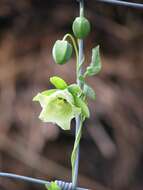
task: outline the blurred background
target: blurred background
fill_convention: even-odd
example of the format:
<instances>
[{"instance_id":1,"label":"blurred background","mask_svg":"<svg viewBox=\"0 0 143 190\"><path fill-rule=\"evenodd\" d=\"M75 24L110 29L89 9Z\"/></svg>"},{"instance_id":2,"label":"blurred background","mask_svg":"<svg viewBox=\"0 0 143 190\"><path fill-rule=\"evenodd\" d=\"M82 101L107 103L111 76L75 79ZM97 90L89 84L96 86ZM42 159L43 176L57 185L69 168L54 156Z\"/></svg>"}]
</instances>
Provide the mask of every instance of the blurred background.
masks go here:
<instances>
[{"instance_id":1,"label":"blurred background","mask_svg":"<svg viewBox=\"0 0 143 190\"><path fill-rule=\"evenodd\" d=\"M52 1L48 0L0 0L0 171L11 172L18 174L42 178L49 180L62 179L67 181L71 181L71 176L70 155L73 147L74 139L74 121L71 131L62 131L51 124L44 124L37 118L41 109L39 105L32 102L32 98L38 92L52 87L49 81L49 77L55 75L61 76L69 83L75 82L75 57L67 64L63 66L56 65L53 60L51 54L52 46L57 39L62 39L64 33L71 32L71 26L74 19L78 14L78 3L74 0L56 0ZM95 45L100 44L103 69L101 73L96 77L92 77L88 82L95 89L97 96L96 102L90 101L91 118L86 120L83 130L83 137L81 141L80 169L79 182L80 186L86 187L97 190L143 190L143 184L143 109L143 10L113 6L91 0L86 2L86 16L91 20L92 26L92 31L89 37L85 41L85 50L86 56L85 65L90 64L91 50ZM44 190L44 187L16 181L0 178L0 190ZM135 1L142 3L141 0Z\"/></svg>"}]
</instances>

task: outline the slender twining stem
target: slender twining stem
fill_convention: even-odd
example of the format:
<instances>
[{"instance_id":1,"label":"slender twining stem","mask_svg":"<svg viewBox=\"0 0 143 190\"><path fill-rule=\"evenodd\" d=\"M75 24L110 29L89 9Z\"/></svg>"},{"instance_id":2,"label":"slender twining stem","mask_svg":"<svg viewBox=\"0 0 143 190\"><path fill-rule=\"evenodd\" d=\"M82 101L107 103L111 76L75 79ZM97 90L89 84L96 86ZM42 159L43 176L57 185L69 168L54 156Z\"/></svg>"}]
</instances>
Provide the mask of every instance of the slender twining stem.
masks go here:
<instances>
[{"instance_id":1,"label":"slender twining stem","mask_svg":"<svg viewBox=\"0 0 143 190\"><path fill-rule=\"evenodd\" d=\"M76 42L74 38L71 34L67 33L69 34L66 34L63 38L63 40L65 40L69 37L71 40L72 41L75 52L76 56L76 60L77 64L78 62L79 57L78 59L79 55L78 50Z\"/></svg>"},{"instance_id":2,"label":"slender twining stem","mask_svg":"<svg viewBox=\"0 0 143 190\"><path fill-rule=\"evenodd\" d=\"M77 83L82 89L82 84L79 78L80 78L80 77L82 73L82 66L84 54L83 53L83 41L84 40L80 39L78 41L78 49L79 51L77 65ZM79 145L78 145L75 157L75 161L74 168L73 172L72 179L73 188L76 188L78 179L79 162L79 147L80 149ZM82 123L82 119L80 115L76 117L76 127L75 136L77 137L79 130L81 130ZM84 0L80 0L80 16L84 16Z\"/></svg>"},{"instance_id":3,"label":"slender twining stem","mask_svg":"<svg viewBox=\"0 0 143 190\"><path fill-rule=\"evenodd\" d=\"M78 78L79 74L78 72L81 70L79 70L80 66L79 61L79 51L77 45L78 41L77 44L75 39L71 34L67 33L63 38L63 40L66 40L68 38L71 40L75 51L76 57L76 70L77 82L78 80L79 76ZM80 86L78 81L77 83L81 88L81 84Z\"/></svg>"}]
</instances>

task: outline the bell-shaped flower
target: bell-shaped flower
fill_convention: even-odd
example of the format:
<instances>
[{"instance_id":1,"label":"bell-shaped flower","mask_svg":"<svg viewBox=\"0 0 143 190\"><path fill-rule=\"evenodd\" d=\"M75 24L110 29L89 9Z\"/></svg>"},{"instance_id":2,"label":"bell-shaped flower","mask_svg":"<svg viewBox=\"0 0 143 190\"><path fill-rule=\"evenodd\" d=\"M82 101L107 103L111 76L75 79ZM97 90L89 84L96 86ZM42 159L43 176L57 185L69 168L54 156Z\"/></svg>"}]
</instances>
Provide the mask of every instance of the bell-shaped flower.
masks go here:
<instances>
[{"instance_id":1,"label":"bell-shaped flower","mask_svg":"<svg viewBox=\"0 0 143 190\"><path fill-rule=\"evenodd\" d=\"M41 93L38 93L33 99L33 101L38 101L40 104L42 108L42 110L39 116L40 119L44 122L51 122L56 124L60 127L65 130L69 130L70 129L71 121L74 118L80 114L81 114L81 108L76 106L74 102L74 99L71 93L66 89L62 90L58 89L54 89L52 90L47 90Z\"/></svg>"}]
</instances>

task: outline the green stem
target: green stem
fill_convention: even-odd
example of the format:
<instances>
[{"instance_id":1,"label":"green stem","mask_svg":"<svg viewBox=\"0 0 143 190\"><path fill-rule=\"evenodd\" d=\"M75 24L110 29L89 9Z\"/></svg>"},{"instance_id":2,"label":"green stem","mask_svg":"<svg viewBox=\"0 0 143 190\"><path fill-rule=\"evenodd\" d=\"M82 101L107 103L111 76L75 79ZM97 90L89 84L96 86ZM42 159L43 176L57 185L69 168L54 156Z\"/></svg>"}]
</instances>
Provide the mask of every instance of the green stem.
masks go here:
<instances>
[{"instance_id":1,"label":"green stem","mask_svg":"<svg viewBox=\"0 0 143 190\"><path fill-rule=\"evenodd\" d=\"M79 51L77 45L78 41L79 42L78 40L77 44L75 39L71 34L67 33L63 38L63 40L65 40L69 37L71 40L72 41L76 56L76 70L77 80L77 84L81 87L82 87L82 83L81 85L79 78L81 74L81 67L83 62L83 58L81 61L79 58ZM81 15L83 12L82 10L82 12Z\"/></svg>"},{"instance_id":2,"label":"green stem","mask_svg":"<svg viewBox=\"0 0 143 190\"><path fill-rule=\"evenodd\" d=\"M72 171L72 179L73 187L75 188L77 184L78 171L79 159L79 145L81 137L82 131L82 123L80 119L79 120L77 116L76 121L76 126L78 126L78 131L77 129L76 134L74 146L71 157Z\"/></svg>"},{"instance_id":3,"label":"green stem","mask_svg":"<svg viewBox=\"0 0 143 190\"><path fill-rule=\"evenodd\" d=\"M79 152L80 146L79 146L82 133L82 129L83 121L84 120L81 115L80 115L76 117L76 126L75 139L74 146L71 158L72 164L72 182L73 188L76 188L78 182L78 178L79 162ZM83 46L83 41L82 39L78 39L78 50L79 50L77 63L76 67L77 71L77 83L82 89L82 83L80 79L80 77L82 74L82 67L84 59ZM84 16L84 0L80 0L80 16Z\"/></svg>"},{"instance_id":4,"label":"green stem","mask_svg":"<svg viewBox=\"0 0 143 190\"><path fill-rule=\"evenodd\" d=\"M76 42L74 38L71 34L67 33L63 38L63 40L65 40L69 37L71 40L72 41L75 52L76 56L76 61L78 65L78 56L79 58L78 48Z\"/></svg>"}]
</instances>

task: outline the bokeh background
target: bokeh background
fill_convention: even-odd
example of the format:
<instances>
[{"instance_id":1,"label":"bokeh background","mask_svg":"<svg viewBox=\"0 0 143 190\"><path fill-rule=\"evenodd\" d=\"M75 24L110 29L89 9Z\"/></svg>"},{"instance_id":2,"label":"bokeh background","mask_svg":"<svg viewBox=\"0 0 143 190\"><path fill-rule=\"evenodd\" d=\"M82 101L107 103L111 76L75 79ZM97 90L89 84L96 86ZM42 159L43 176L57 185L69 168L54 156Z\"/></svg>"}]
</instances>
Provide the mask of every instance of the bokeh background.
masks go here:
<instances>
[{"instance_id":1,"label":"bokeh background","mask_svg":"<svg viewBox=\"0 0 143 190\"><path fill-rule=\"evenodd\" d=\"M78 3L74 0L56 0L52 1L48 0L0 0L0 171L11 172L18 174L42 178L50 180L59 179L70 181L71 177L70 155L72 150L74 139L74 121L71 131L62 131L51 124L44 124L38 120L38 115L40 111L40 106L32 102L32 97L38 92L52 87L49 81L49 77L55 75L61 76L69 83L75 82L75 61L74 57L69 63L63 66L56 65L53 60L51 53L52 47L55 41L62 38L64 34L71 31L71 25L73 20L78 14ZM91 78L88 82L95 89L97 96L96 102L90 101L91 118L86 121L83 130L83 137L81 141L80 169L79 182L80 186L87 187L94 190L143 190L143 184L143 96L143 10L134 9L125 7L116 7L91 0L86 2L86 16L91 20L92 26L92 31L89 37L85 41L86 65L90 63L91 50L95 45L100 44L103 69L99 75ZM41 190L46 188L39 186L0 178L0 190ZM141 0L135 1L142 3Z\"/></svg>"}]
</instances>

